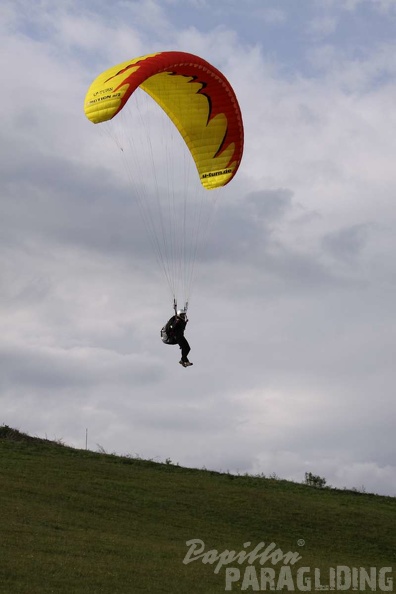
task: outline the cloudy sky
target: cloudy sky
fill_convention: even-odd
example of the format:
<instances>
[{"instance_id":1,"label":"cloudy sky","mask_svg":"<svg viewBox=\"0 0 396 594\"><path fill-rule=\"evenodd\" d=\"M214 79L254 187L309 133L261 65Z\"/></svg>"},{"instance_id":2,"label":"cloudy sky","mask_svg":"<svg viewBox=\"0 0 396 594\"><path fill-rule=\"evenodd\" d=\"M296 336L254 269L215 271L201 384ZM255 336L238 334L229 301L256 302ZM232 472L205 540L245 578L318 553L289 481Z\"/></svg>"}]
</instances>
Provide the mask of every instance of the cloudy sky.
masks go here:
<instances>
[{"instance_id":1,"label":"cloudy sky","mask_svg":"<svg viewBox=\"0 0 396 594\"><path fill-rule=\"evenodd\" d=\"M396 392L396 263L396 109L396 2L392 0L179 0L2 0L0 50L2 76L0 146L0 244L0 422L37 436L60 439L75 447L84 447L87 428L89 448L176 462L182 465L243 473L275 473L282 478L303 481L305 472L317 473L335 487L350 487L396 496L395 400ZM133 57L161 50L180 50L198 54L224 72L238 95L245 126L245 151L241 168L219 204L205 253L198 256L188 332L194 366L185 370L179 364L179 348L162 345L158 331L172 313L170 294L142 227L131 188L126 185L118 152L83 115L84 96L92 80L105 68Z\"/></svg>"}]
</instances>

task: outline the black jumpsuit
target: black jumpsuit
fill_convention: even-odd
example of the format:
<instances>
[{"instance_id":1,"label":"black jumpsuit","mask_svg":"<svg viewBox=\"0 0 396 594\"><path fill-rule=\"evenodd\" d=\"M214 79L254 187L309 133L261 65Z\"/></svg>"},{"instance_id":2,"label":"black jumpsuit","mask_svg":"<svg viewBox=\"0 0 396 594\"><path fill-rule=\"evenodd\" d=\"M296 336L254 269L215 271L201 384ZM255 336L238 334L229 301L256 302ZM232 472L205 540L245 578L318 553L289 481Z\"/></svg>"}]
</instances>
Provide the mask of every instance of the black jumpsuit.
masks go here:
<instances>
[{"instance_id":1,"label":"black jumpsuit","mask_svg":"<svg viewBox=\"0 0 396 594\"><path fill-rule=\"evenodd\" d=\"M176 342L179 346L181 350L181 360L184 362L188 362L188 355L191 349L187 340L184 336L184 333L187 322L178 316L173 316L166 325L167 331L175 337Z\"/></svg>"}]
</instances>

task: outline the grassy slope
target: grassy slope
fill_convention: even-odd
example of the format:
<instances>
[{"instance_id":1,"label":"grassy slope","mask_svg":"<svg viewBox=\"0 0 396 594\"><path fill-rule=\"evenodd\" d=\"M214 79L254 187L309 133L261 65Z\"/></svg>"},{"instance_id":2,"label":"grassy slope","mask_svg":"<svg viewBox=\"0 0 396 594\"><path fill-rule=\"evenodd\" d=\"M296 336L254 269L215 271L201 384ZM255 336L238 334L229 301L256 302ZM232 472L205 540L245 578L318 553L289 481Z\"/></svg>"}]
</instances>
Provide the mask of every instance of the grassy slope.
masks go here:
<instances>
[{"instance_id":1,"label":"grassy slope","mask_svg":"<svg viewBox=\"0 0 396 594\"><path fill-rule=\"evenodd\" d=\"M396 499L346 491L318 489L284 481L230 475L78 450L24 435L0 426L0 594L92 593L125 594L138 592L188 594L225 592L225 568L215 575L213 566L197 561L187 565L182 563L187 551L186 541L195 538L203 539L207 550L215 548L221 552L227 549L242 550L245 541L252 541L252 548L260 542L275 543L283 552L298 551L304 558L295 566L320 567L327 579L326 567L341 565L359 567L395 567L396 521ZM297 546L298 539L305 539L304 547Z\"/></svg>"}]
</instances>

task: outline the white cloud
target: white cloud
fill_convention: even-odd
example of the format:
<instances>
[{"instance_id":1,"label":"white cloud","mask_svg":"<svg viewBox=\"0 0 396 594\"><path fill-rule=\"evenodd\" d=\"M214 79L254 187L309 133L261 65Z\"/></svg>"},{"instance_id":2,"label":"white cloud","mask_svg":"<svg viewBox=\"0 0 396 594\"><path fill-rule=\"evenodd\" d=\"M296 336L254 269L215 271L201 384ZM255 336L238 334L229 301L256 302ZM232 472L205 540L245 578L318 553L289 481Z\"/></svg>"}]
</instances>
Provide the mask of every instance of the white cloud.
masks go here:
<instances>
[{"instance_id":1,"label":"white cloud","mask_svg":"<svg viewBox=\"0 0 396 594\"><path fill-rule=\"evenodd\" d=\"M261 19L265 23L274 25L277 24L281 24L285 22L287 18L286 12L279 8L269 8L261 6L254 11L254 17Z\"/></svg>"},{"instance_id":2,"label":"white cloud","mask_svg":"<svg viewBox=\"0 0 396 594\"><path fill-rule=\"evenodd\" d=\"M316 18L311 21L308 26L308 30L309 34L314 36L318 38L324 38L330 35L335 32L337 25L337 20L333 17L329 16L325 16L320 18Z\"/></svg>"},{"instance_id":3,"label":"white cloud","mask_svg":"<svg viewBox=\"0 0 396 594\"><path fill-rule=\"evenodd\" d=\"M345 9L350 11L354 11L365 5L370 7L372 9L380 12L386 14L393 12L396 8L394 0L343 0L343 4Z\"/></svg>"}]
</instances>

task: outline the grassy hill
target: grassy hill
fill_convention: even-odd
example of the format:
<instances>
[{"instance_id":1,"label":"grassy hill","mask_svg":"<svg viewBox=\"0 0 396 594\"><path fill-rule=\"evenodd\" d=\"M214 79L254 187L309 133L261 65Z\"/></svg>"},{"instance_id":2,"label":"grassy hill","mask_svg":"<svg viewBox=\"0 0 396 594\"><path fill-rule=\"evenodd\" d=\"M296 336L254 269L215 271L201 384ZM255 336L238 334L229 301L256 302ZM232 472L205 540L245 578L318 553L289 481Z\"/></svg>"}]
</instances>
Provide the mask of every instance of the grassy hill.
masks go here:
<instances>
[{"instance_id":1,"label":"grassy hill","mask_svg":"<svg viewBox=\"0 0 396 594\"><path fill-rule=\"evenodd\" d=\"M224 474L75 449L46 440L31 437L4 426L0 429L0 594L99 594L170 593L190 594L269 590L271 583L261 579L261 568L269 568L273 573L266 573L276 591L304 591L319 591L314 582L315 567L322 585L339 583L343 590L371 592L374 580L378 591L396 591L396 499L350 491L319 489L286 481ZM213 550L250 553L261 543L266 543L248 559L232 560L215 572L219 560ZM202 539L207 556L183 564L188 548L185 541ZM391 567L394 573L380 574L380 568ZM267 560L258 556L273 543L267 551Z\"/></svg>"}]
</instances>

